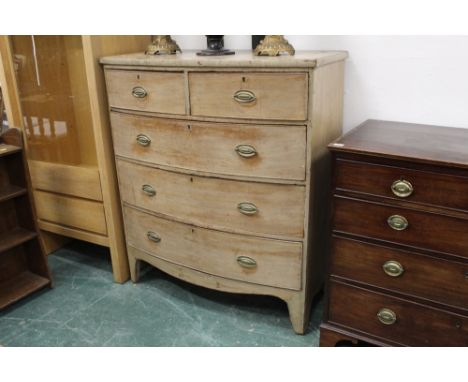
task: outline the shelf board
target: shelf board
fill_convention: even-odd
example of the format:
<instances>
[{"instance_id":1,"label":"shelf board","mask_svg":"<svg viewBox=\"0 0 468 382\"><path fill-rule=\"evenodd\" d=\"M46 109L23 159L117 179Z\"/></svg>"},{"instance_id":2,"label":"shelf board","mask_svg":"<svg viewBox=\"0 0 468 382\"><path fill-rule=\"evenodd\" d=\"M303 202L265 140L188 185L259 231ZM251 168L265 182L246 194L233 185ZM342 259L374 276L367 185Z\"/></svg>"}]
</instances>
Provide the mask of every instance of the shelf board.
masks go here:
<instances>
[{"instance_id":1,"label":"shelf board","mask_svg":"<svg viewBox=\"0 0 468 382\"><path fill-rule=\"evenodd\" d=\"M5 144L0 144L0 157L6 156L12 154L13 154L22 150L22 148L18 146L9 145Z\"/></svg>"},{"instance_id":2,"label":"shelf board","mask_svg":"<svg viewBox=\"0 0 468 382\"><path fill-rule=\"evenodd\" d=\"M0 234L0 253L6 251L37 237L37 233L18 227L14 229Z\"/></svg>"},{"instance_id":3,"label":"shelf board","mask_svg":"<svg viewBox=\"0 0 468 382\"><path fill-rule=\"evenodd\" d=\"M29 271L25 271L10 279L0 283L0 309L1 309L34 292L50 284L50 280Z\"/></svg>"},{"instance_id":4,"label":"shelf board","mask_svg":"<svg viewBox=\"0 0 468 382\"><path fill-rule=\"evenodd\" d=\"M21 196L27 193L27 190L28 189L13 185L8 185L8 186L0 188L0 202L15 198L16 197Z\"/></svg>"}]
</instances>

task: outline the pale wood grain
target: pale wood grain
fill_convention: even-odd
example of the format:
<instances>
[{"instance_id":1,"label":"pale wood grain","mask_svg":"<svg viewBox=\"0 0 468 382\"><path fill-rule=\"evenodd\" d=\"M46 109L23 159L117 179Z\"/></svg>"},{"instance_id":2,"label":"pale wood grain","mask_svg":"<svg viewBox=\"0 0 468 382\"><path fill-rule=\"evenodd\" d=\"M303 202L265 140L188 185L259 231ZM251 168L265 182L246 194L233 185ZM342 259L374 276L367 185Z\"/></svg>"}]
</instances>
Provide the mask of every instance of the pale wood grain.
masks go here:
<instances>
[{"instance_id":1,"label":"pale wood grain","mask_svg":"<svg viewBox=\"0 0 468 382\"><path fill-rule=\"evenodd\" d=\"M173 114L185 114L185 94L184 75L180 72L155 72L112 70L106 70L106 81L110 107L117 107L127 109L141 110ZM133 87L141 87L145 89L148 94L143 98L138 98L133 96L132 91Z\"/></svg>"},{"instance_id":2,"label":"pale wood grain","mask_svg":"<svg viewBox=\"0 0 468 382\"><path fill-rule=\"evenodd\" d=\"M200 226L256 235L277 236L287 237L294 240L302 240L304 234L303 227L305 190L304 186L263 184L210 178L180 174L168 171L150 168L121 160L117 160L121 196L123 201L182 221ZM241 202L251 202L258 208L258 213L250 216L240 213L237 207ZM151 185L156 192L156 196L149 196L142 191L142 185Z\"/></svg>"},{"instance_id":3,"label":"pale wood grain","mask_svg":"<svg viewBox=\"0 0 468 382\"><path fill-rule=\"evenodd\" d=\"M124 206L125 224L128 244L171 262L218 276L254 283L296 290L301 288L300 278L302 261L302 243L250 237L205 229L160 218ZM257 267L253 269L247 269L240 266L236 260L238 256L247 256L257 261ZM160 235L161 240L158 244L147 238L148 230Z\"/></svg>"},{"instance_id":4,"label":"pale wood grain","mask_svg":"<svg viewBox=\"0 0 468 382\"><path fill-rule=\"evenodd\" d=\"M305 152L306 138L304 126L274 126L231 124L200 123L196 122L190 123L176 120L135 116L119 113L111 112L112 130L116 155L174 167L215 173L273 178L304 180L305 174ZM251 158L243 158L236 153L235 148L241 144L247 144L253 146L259 154ZM143 147L137 143L136 138L138 134L144 134L151 138L151 145Z\"/></svg>"},{"instance_id":5,"label":"pale wood grain","mask_svg":"<svg viewBox=\"0 0 468 382\"><path fill-rule=\"evenodd\" d=\"M301 121L307 119L307 73L251 73L247 72L231 73L215 73L189 72L190 104L192 116L201 116L266 119L281 120L292 120ZM254 102L248 103L239 103L233 97L238 90L247 90L252 92L256 98Z\"/></svg>"},{"instance_id":6,"label":"pale wood grain","mask_svg":"<svg viewBox=\"0 0 468 382\"><path fill-rule=\"evenodd\" d=\"M45 234L45 240L50 240L50 237L57 236L51 244L52 246L48 248L50 252L49 253L59 248L67 243L72 239L75 239L84 241L107 247L109 246L109 240L107 236L91 232L86 231L72 227L64 226L64 225L42 220L38 220L38 226Z\"/></svg>"},{"instance_id":7,"label":"pale wood grain","mask_svg":"<svg viewBox=\"0 0 468 382\"><path fill-rule=\"evenodd\" d=\"M0 83L5 104L5 108L10 127L22 127L22 114L18 91L12 52L9 36L4 35L0 35Z\"/></svg>"}]
</instances>

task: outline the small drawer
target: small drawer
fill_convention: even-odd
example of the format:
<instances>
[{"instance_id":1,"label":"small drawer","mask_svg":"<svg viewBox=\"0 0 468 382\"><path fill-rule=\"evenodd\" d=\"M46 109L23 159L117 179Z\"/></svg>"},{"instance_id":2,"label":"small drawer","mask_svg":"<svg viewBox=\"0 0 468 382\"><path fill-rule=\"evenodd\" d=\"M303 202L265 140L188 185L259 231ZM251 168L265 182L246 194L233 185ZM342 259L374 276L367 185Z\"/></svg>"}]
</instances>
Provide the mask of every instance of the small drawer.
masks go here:
<instances>
[{"instance_id":1,"label":"small drawer","mask_svg":"<svg viewBox=\"0 0 468 382\"><path fill-rule=\"evenodd\" d=\"M185 222L210 228L222 229L253 234L262 234L294 237L301 240L303 236L305 192L305 186L285 185L280 185L209 178L183 174L146 167L121 160L117 160L120 189L122 200L130 204L181 220Z\"/></svg>"},{"instance_id":2,"label":"small drawer","mask_svg":"<svg viewBox=\"0 0 468 382\"><path fill-rule=\"evenodd\" d=\"M186 114L185 103L184 76L182 72L160 72L107 69L105 72L109 105L111 107L134 110L160 113L175 114Z\"/></svg>"},{"instance_id":3,"label":"small drawer","mask_svg":"<svg viewBox=\"0 0 468 382\"><path fill-rule=\"evenodd\" d=\"M338 159L336 163L335 174L335 184L337 189L346 190L396 199L405 200L413 202L468 211L468 178L400 167L387 166L363 162Z\"/></svg>"},{"instance_id":4,"label":"small drawer","mask_svg":"<svg viewBox=\"0 0 468 382\"><path fill-rule=\"evenodd\" d=\"M127 244L167 261L217 276L264 285L295 290L301 290L302 247L302 243L252 237L201 228L156 217L128 207L124 207Z\"/></svg>"},{"instance_id":5,"label":"small drawer","mask_svg":"<svg viewBox=\"0 0 468 382\"><path fill-rule=\"evenodd\" d=\"M112 131L116 155L151 163L190 170L221 174L293 180L304 180L306 159L306 126L277 126L211 123L204 123L128 115L128 114L111 112Z\"/></svg>"},{"instance_id":6,"label":"small drawer","mask_svg":"<svg viewBox=\"0 0 468 382\"><path fill-rule=\"evenodd\" d=\"M354 329L383 339L387 339L403 345L412 346L468 346L468 317L425 306L353 286L331 281L330 288L329 322Z\"/></svg>"},{"instance_id":7,"label":"small drawer","mask_svg":"<svg viewBox=\"0 0 468 382\"><path fill-rule=\"evenodd\" d=\"M396 207L383 204L367 202L362 200L343 197L334 195L334 230L363 237L373 238L390 242L464 257L468 257L468 220L439 214L422 212L407 208Z\"/></svg>"},{"instance_id":8,"label":"small drawer","mask_svg":"<svg viewBox=\"0 0 468 382\"><path fill-rule=\"evenodd\" d=\"M276 120L286 120L303 121L307 119L307 109L308 75L304 73L253 73L249 72L229 73L197 72L189 72L191 114L195 116L203 116L237 118Z\"/></svg>"},{"instance_id":9,"label":"small drawer","mask_svg":"<svg viewBox=\"0 0 468 382\"><path fill-rule=\"evenodd\" d=\"M399 250L335 236L333 240L333 258L331 270L331 274L359 282L426 299L468 310L468 263L456 262L422 255L412 252Z\"/></svg>"}]
</instances>

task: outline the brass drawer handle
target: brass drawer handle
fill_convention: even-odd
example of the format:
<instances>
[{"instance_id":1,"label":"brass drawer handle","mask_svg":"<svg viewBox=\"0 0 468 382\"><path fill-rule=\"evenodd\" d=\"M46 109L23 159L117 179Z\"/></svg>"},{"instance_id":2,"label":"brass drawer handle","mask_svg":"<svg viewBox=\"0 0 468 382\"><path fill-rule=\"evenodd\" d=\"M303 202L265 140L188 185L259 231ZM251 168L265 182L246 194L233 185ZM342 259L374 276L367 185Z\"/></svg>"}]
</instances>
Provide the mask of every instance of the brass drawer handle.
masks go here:
<instances>
[{"instance_id":1,"label":"brass drawer handle","mask_svg":"<svg viewBox=\"0 0 468 382\"><path fill-rule=\"evenodd\" d=\"M258 213L258 209L253 203L247 202L240 202L237 207L240 213L244 214L245 215L253 215L257 213Z\"/></svg>"},{"instance_id":2,"label":"brass drawer handle","mask_svg":"<svg viewBox=\"0 0 468 382\"><path fill-rule=\"evenodd\" d=\"M406 198L410 196L413 192L414 190L412 185L409 181L403 180L397 180L391 185L391 189L394 195L395 195L402 198Z\"/></svg>"},{"instance_id":3,"label":"brass drawer handle","mask_svg":"<svg viewBox=\"0 0 468 382\"><path fill-rule=\"evenodd\" d=\"M256 150L253 146L249 145L240 145L236 146L235 150L239 156L246 158L250 158L253 157L257 155L257 151Z\"/></svg>"},{"instance_id":4,"label":"brass drawer handle","mask_svg":"<svg viewBox=\"0 0 468 382\"><path fill-rule=\"evenodd\" d=\"M233 96L234 100L235 100L240 103L251 103L255 101L256 99L256 97L254 93L248 90L237 90Z\"/></svg>"},{"instance_id":5,"label":"brass drawer handle","mask_svg":"<svg viewBox=\"0 0 468 382\"><path fill-rule=\"evenodd\" d=\"M387 220L388 225L393 229L399 231L405 230L408 226L409 225L408 220L404 217L400 215L391 215Z\"/></svg>"},{"instance_id":6,"label":"brass drawer handle","mask_svg":"<svg viewBox=\"0 0 468 382\"><path fill-rule=\"evenodd\" d=\"M390 276L393 277L397 277L401 276L404 272L405 271L403 266L399 262L392 260L385 262L382 267L385 273Z\"/></svg>"},{"instance_id":7,"label":"brass drawer handle","mask_svg":"<svg viewBox=\"0 0 468 382\"><path fill-rule=\"evenodd\" d=\"M132 95L136 98L145 98L147 95L147 90L140 86L137 86L132 89Z\"/></svg>"},{"instance_id":8,"label":"brass drawer handle","mask_svg":"<svg viewBox=\"0 0 468 382\"><path fill-rule=\"evenodd\" d=\"M156 233L152 231L148 231L147 234L147 238L152 241L156 243L157 243L161 242L161 237Z\"/></svg>"},{"instance_id":9,"label":"brass drawer handle","mask_svg":"<svg viewBox=\"0 0 468 382\"><path fill-rule=\"evenodd\" d=\"M142 191L149 196L152 197L156 195L156 191L151 185L145 184L142 187Z\"/></svg>"},{"instance_id":10,"label":"brass drawer handle","mask_svg":"<svg viewBox=\"0 0 468 382\"><path fill-rule=\"evenodd\" d=\"M237 259L237 263L241 266L245 268L252 269L257 267L257 264L255 260L247 256L238 256Z\"/></svg>"},{"instance_id":11,"label":"brass drawer handle","mask_svg":"<svg viewBox=\"0 0 468 382\"><path fill-rule=\"evenodd\" d=\"M394 324L397 320L397 316L396 316L395 312L390 309L386 308L381 308L377 314L377 317L380 322L385 325L390 325Z\"/></svg>"},{"instance_id":12,"label":"brass drawer handle","mask_svg":"<svg viewBox=\"0 0 468 382\"><path fill-rule=\"evenodd\" d=\"M151 140L147 135L143 134L138 134L136 138L137 143L144 147L149 146L151 142Z\"/></svg>"}]
</instances>

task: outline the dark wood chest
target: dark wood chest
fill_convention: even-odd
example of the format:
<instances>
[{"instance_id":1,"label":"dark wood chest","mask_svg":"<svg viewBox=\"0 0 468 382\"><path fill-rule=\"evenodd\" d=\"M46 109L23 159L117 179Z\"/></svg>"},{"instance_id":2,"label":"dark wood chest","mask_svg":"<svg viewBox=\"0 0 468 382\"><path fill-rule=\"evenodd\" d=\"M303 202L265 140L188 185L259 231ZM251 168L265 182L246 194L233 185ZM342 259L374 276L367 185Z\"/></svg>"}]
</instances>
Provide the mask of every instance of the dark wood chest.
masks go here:
<instances>
[{"instance_id":1,"label":"dark wood chest","mask_svg":"<svg viewBox=\"0 0 468 382\"><path fill-rule=\"evenodd\" d=\"M366 344L394 346L468 346L468 130L443 127L369 120L328 146L334 156L333 212L329 274L327 285L327 303L324 322L321 327L321 346L352 345Z\"/></svg>"}]
</instances>

